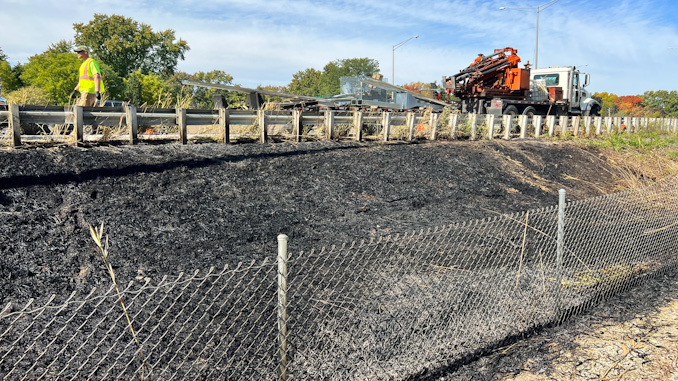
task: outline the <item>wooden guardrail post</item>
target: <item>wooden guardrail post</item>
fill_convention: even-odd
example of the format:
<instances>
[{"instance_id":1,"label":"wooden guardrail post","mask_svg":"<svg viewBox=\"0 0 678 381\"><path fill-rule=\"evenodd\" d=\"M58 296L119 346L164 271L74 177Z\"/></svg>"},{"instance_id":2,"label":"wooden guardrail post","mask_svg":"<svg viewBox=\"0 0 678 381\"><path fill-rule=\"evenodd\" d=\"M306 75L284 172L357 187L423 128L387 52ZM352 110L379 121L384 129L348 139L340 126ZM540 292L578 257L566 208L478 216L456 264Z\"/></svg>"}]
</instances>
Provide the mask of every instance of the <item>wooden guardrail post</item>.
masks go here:
<instances>
[{"instance_id":1,"label":"wooden guardrail post","mask_svg":"<svg viewBox=\"0 0 678 381\"><path fill-rule=\"evenodd\" d=\"M598 136L602 134L602 121L603 121L602 117L598 116L596 116L595 118L594 116L595 135Z\"/></svg>"},{"instance_id":2,"label":"wooden guardrail post","mask_svg":"<svg viewBox=\"0 0 678 381\"><path fill-rule=\"evenodd\" d=\"M533 124L535 131L535 137L538 138L541 136L542 130L542 126L543 116L541 115L535 115L533 118Z\"/></svg>"},{"instance_id":3,"label":"wooden guardrail post","mask_svg":"<svg viewBox=\"0 0 678 381\"><path fill-rule=\"evenodd\" d=\"M75 105L73 108L73 122L74 130L76 145L82 143L84 140L84 125L83 106L79 105Z\"/></svg>"},{"instance_id":4,"label":"wooden guardrail post","mask_svg":"<svg viewBox=\"0 0 678 381\"><path fill-rule=\"evenodd\" d=\"M634 132L638 132L639 130L639 118L637 117L633 117L632 119L631 117L630 129Z\"/></svg>"},{"instance_id":5,"label":"wooden guardrail post","mask_svg":"<svg viewBox=\"0 0 678 381\"><path fill-rule=\"evenodd\" d=\"M383 139L386 143L389 139L390 130L391 124L391 113L386 111L385 111L383 112L382 113L382 123L383 135Z\"/></svg>"},{"instance_id":6,"label":"wooden guardrail post","mask_svg":"<svg viewBox=\"0 0 678 381\"><path fill-rule=\"evenodd\" d=\"M453 114L449 114L448 119L448 125L450 129L450 138L453 139L457 139L458 137L458 128L459 116L458 112Z\"/></svg>"},{"instance_id":7,"label":"wooden guardrail post","mask_svg":"<svg viewBox=\"0 0 678 381\"><path fill-rule=\"evenodd\" d=\"M129 143L133 145L138 142L138 120L137 116L136 107L132 104L126 104L125 108L126 122L127 127L129 136Z\"/></svg>"},{"instance_id":8,"label":"wooden guardrail post","mask_svg":"<svg viewBox=\"0 0 678 381\"><path fill-rule=\"evenodd\" d=\"M584 133L586 137L590 136L591 132L592 120L594 119L590 116L584 116Z\"/></svg>"},{"instance_id":9,"label":"wooden guardrail post","mask_svg":"<svg viewBox=\"0 0 678 381\"><path fill-rule=\"evenodd\" d=\"M8 108L9 110L9 128L13 147L21 146L21 138L20 115L19 106L16 104L10 104Z\"/></svg>"},{"instance_id":10,"label":"wooden guardrail post","mask_svg":"<svg viewBox=\"0 0 678 381\"><path fill-rule=\"evenodd\" d=\"M324 114L324 121L327 134L326 134L327 139L332 140L334 135L334 112L331 110L326 110Z\"/></svg>"},{"instance_id":11,"label":"wooden guardrail post","mask_svg":"<svg viewBox=\"0 0 678 381\"><path fill-rule=\"evenodd\" d=\"M302 120L302 111L298 110L293 110L292 113L292 123L296 142L301 142L302 138L302 127L303 129Z\"/></svg>"},{"instance_id":12,"label":"wooden guardrail post","mask_svg":"<svg viewBox=\"0 0 678 381\"><path fill-rule=\"evenodd\" d=\"M268 141L267 120L265 110L258 110L257 113L257 119L258 125L260 129L260 143L265 143Z\"/></svg>"},{"instance_id":13,"label":"wooden guardrail post","mask_svg":"<svg viewBox=\"0 0 678 381\"><path fill-rule=\"evenodd\" d=\"M513 121L513 115L503 115L502 117L503 137L506 140L510 140L510 134Z\"/></svg>"},{"instance_id":14,"label":"wooden guardrail post","mask_svg":"<svg viewBox=\"0 0 678 381\"><path fill-rule=\"evenodd\" d=\"M176 108L176 122L178 126L179 132L179 140L181 144L187 144L187 130L186 109L184 108Z\"/></svg>"},{"instance_id":15,"label":"wooden guardrail post","mask_svg":"<svg viewBox=\"0 0 678 381\"><path fill-rule=\"evenodd\" d=\"M432 112L430 118L431 136L431 140L433 141L437 140L438 134L438 120L439 114L435 113Z\"/></svg>"},{"instance_id":16,"label":"wooden guardrail post","mask_svg":"<svg viewBox=\"0 0 678 381\"><path fill-rule=\"evenodd\" d=\"M412 141L414 140L415 126L415 121L416 117L414 112L409 112L407 113L407 117L408 137L408 141Z\"/></svg>"},{"instance_id":17,"label":"wooden guardrail post","mask_svg":"<svg viewBox=\"0 0 678 381\"><path fill-rule=\"evenodd\" d=\"M614 117L613 122L613 126L617 128L615 129L619 132L621 132L622 118L620 117Z\"/></svg>"},{"instance_id":18,"label":"wooden guardrail post","mask_svg":"<svg viewBox=\"0 0 678 381\"><path fill-rule=\"evenodd\" d=\"M222 142L227 144L230 143L230 110L224 107L219 107L219 129L221 134L223 135Z\"/></svg>"},{"instance_id":19,"label":"wooden guardrail post","mask_svg":"<svg viewBox=\"0 0 678 381\"><path fill-rule=\"evenodd\" d=\"M488 139L491 140L494 138L494 133L495 115L493 114L487 114L485 119L485 123L487 128L488 134Z\"/></svg>"},{"instance_id":20,"label":"wooden guardrail post","mask_svg":"<svg viewBox=\"0 0 678 381\"><path fill-rule=\"evenodd\" d=\"M579 136L580 132L581 117L579 116L573 116L572 118L573 134L575 137Z\"/></svg>"},{"instance_id":21,"label":"wooden guardrail post","mask_svg":"<svg viewBox=\"0 0 678 381\"><path fill-rule=\"evenodd\" d=\"M359 111L354 111L353 122L354 120L355 135L355 139L356 141L360 141L362 140L363 120L363 111L357 110Z\"/></svg>"},{"instance_id":22,"label":"wooden guardrail post","mask_svg":"<svg viewBox=\"0 0 678 381\"><path fill-rule=\"evenodd\" d=\"M611 117L605 117L604 119L604 123L606 127L606 131L609 135L611 133L613 125L613 118Z\"/></svg>"},{"instance_id":23,"label":"wooden guardrail post","mask_svg":"<svg viewBox=\"0 0 678 381\"><path fill-rule=\"evenodd\" d=\"M520 130L520 139L524 139L527 137L528 115L520 115L518 121L519 126Z\"/></svg>"},{"instance_id":24,"label":"wooden guardrail post","mask_svg":"<svg viewBox=\"0 0 678 381\"><path fill-rule=\"evenodd\" d=\"M470 124L471 122L470 129L470 140L476 140L477 138L477 128L478 118L479 114L470 114Z\"/></svg>"},{"instance_id":25,"label":"wooden guardrail post","mask_svg":"<svg viewBox=\"0 0 678 381\"><path fill-rule=\"evenodd\" d=\"M554 115L547 115L546 118L546 125L548 129L548 136L552 138L555 134L555 130L556 116Z\"/></svg>"},{"instance_id":26,"label":"wooden guardrail post","mask_svg":"<svg viewBox=\"0 0 678 381\"><path fill-rule=\"evenodd\" d=\"M569 119L569 117L565 115L559 117L558 123L560 130L560 135L561 137L565 137L568 131Z\"/></svg>"}]
</instances>

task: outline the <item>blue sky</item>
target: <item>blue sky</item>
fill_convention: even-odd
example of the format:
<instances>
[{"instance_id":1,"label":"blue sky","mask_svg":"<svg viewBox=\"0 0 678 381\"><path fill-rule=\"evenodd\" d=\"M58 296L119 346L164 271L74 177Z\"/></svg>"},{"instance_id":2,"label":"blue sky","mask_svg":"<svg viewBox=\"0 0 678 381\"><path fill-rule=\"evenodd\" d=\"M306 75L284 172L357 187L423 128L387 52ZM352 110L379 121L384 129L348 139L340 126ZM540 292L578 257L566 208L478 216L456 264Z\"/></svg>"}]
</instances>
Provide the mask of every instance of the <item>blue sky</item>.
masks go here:
<instances>
[{"instance_id":1,"label":"blue sky","mask_svg":"<svg viewBox=\"0 0 678 381\"><path fill-rule=\"evenodd\" d=\"M122 15L150 25L155 30L174 29L177 36L187 41L191 49L178 68L189 73L219 69L231 74L235 83L248 87L289 84L294 73L312 67L321 70L326 63L337 59L363 57L377 59L384 77L392 79L393 46L415 35L420 35L395 50L395 83L400 84L413 81L440 82L442 76L454 74L468 65L478 54L509 46L516 48L523 61L534 63L536 28L536 9L498 9L502 7L538 7L549 0L493 0L483 1L461 0L339 0L335 1L287 0L177 0L169 1L131 0L98 1L0 0L0 46L13 64L17 62L26 63L31 55L43 52L51 43L74 39L73 23L89 22L95 13ZM607 91L622 95L641 94L648 90L678 90L678 3L674 0L620 1L596 0L559 0L540 12L539 37L539 67L574 65L591 74L590 91Z\"/></svg>"}]
</instances>

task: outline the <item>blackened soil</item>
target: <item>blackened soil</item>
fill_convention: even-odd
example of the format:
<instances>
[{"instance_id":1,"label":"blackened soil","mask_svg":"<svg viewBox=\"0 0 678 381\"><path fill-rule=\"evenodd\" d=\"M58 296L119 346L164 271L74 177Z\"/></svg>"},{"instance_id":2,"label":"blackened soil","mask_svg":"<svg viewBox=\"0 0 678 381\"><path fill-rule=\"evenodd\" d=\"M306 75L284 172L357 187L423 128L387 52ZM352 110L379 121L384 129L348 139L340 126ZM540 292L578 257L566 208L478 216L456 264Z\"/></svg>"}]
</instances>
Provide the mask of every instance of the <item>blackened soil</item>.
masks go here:
<instances>
[{"instance_id":1,"label":"blackened soil","mask_svg":"<svg viewBox=\"0 0 678 381\"><path fill-rule=\"evenodd\" d=\"M226 145L216 144L115 146L30 148L0 151L0 283L0 303L21 302L31 298L89 290L96 285L110 284L87 227L103 223L110 240L110 258L121 284L139 277L158 278L163 275L276 257L277 234L289 234L292 252L443 225L556 204L558 188L565 188L574 200L607 193L613 189L615 170L598 151L568 144L537 140L520 142L451 142L408 144L340 143L324 142Z\"/></svg>"}]
</instances>

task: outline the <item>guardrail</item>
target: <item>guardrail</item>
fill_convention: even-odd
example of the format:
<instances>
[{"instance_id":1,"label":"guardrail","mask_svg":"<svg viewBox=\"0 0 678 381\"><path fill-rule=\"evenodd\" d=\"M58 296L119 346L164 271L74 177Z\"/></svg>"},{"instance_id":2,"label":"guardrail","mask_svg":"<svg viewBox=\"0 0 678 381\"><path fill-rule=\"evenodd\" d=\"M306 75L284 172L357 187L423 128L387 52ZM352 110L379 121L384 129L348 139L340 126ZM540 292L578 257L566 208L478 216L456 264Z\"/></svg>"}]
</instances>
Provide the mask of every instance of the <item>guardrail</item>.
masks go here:
<instances>
[{"instance_id":1,"label":"guardrail","mask_svg":"<svg viewBox=\"0 0 678 381\"><path fill-rule=\"evenodd\" d=\"M7 123L9 128L3 133L9 140L11 146L20 146L30 135L22 135L22 124L37 124L62 125L67 133L55 138L69 140L77 144L89 140L97 140L96 134L85 135L84 126L101 126L118 127L124 132L116 137L136 145L140 140L139 128L162 125L178 128L178 134L161 134L162 138L172 138L177 135L179 143L186 144L189 137L188 126L215 126L209 137L224 143L231 143L231 125L251 126L251 131L256 131L255 139L263 143L268 142L271 134L282 135L298 142L305 138L322 139L350 138L361 141L369 134L371 139L382 139L386 141L395 139L410 140L422 138L432 140L465 137L472 139L485 138L489 139L500 138L507 139L562 135L585 136L599 135L622 131L630 133L652 128L664 131L678 132L678 118L607 117L538 115L531 117L526 116L463 114L425 110L414 112L368 111L337 111L311 112L296 110L271 111L263 110L239 110L222 108L213 110L197 109L138 109L133 105L118 107L49 106L9 105L0 107L0 125ZM156 134L143 139L158 139ZM399 133L394 133L394 127L399 127Z\"/></svg>"}]
</instances>

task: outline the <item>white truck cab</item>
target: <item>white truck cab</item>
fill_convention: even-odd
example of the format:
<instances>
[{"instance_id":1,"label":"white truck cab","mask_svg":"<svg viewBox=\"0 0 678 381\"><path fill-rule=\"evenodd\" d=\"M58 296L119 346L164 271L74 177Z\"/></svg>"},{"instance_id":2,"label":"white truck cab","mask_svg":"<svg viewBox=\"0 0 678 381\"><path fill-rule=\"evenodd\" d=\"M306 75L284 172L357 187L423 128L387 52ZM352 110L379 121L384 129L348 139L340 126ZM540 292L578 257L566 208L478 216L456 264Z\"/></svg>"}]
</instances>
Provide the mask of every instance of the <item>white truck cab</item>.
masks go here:
<instances>
[{"instance_id":1,"label":"white truck cab","mask_svg":"<svg viewBox=\"0 0 678 381\"><path fill-rule=\"evenodd\" d=\"M530 96L528 99L534 101L549 100L554 101L562 107L566 108L567 113L573 115L597 115L601 108L599 102L592 98L585 87L589 85L590 77L588 73L582 73L573 66L568 66L564 67L554 67L539 69L532 69L530 72Z\"/></svg>"}]
</instances>

